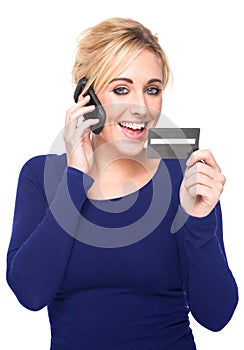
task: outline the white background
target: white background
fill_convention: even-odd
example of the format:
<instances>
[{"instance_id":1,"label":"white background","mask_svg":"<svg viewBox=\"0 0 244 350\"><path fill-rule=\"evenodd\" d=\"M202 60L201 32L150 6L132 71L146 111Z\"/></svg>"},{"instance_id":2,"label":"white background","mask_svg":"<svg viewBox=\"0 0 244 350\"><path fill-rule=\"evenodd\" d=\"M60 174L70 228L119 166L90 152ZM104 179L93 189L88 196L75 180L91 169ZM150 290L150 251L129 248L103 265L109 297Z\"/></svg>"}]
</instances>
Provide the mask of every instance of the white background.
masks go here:
<instances>
[{"instance_id":1,"label":"white background","mask_svg":"<svg viewBox=\"0 0 244 350\"><path fill-rule=\"evenodd\" d=\"M244 256L241 243L243 236L243 137L244 101L243 97L244 65L243 39L244 27L242 1L211 0L199 1L195 0L113 1L43 0L38 2L29 0L9 0L1 3L0 14L0 82L1 130L0 134L1 150L0 215L1 221L0 268L0 318L1 330L0 349L48 350L50 338L46 309L36 312L27 311L19 304L5 281L6 253L10 237L17 181L20 169L25 161L35 155L48 153L54 139L63 127L66 109L73 104L73 89L71 81L71 72L78 34L84 29L108 17L119 16L131 17L142 22L156 33L168 56L174 76L174 85L166 92L164 100L163 113L181 127L201 127L200 148L211 148L227 179L226 187L222 197L222 207L224 219L224 236L229 263L239 285L240 301L237 309L230 323L220 333L212 333L191 320L198 350L243 349L243 335L244 314L242 297L243 293L243 274Z\"/></svg>"}]
</instances>

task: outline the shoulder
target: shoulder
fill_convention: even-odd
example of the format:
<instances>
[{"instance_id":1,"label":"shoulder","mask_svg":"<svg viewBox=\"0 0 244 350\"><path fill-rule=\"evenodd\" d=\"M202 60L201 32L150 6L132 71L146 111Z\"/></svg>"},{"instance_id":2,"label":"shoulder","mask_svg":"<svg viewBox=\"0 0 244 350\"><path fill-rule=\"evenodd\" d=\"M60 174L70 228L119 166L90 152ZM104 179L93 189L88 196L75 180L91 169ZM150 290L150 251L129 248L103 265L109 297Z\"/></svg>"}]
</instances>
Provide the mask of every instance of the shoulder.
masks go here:
<instances>
[{"instance_id":1,"label":"shoulder","mask_svg":"<svg viewBox=\"0 0 244 350\"><path fill-rule=\"evenodd\" d=\"M45 173L50 173L50 171L53 173L59 174L63 173L67 163L66 160L66 154L59 155L53 154L47 154L45 155L38 155L31 158L24 163L20 172L20 177L24 177L33 178L39 179L42 183L43 178L45 177Z\"/></svg>"},{"instance_id":2,"label":"shoulder","mask_svg":"<svg viewBox=\"0 0 244 350\"><path fill-rule=\"evenodd\" d=\"M53 154L48 154L44 155L38 155L31 158L27 160L24 164L22 168L22 170L29 169L34 171L43 170L47 164L54 165L52 166L56 166L59 168L65 168L66 164L66 154L59 155Z\"/></svg>"}]
</instances>

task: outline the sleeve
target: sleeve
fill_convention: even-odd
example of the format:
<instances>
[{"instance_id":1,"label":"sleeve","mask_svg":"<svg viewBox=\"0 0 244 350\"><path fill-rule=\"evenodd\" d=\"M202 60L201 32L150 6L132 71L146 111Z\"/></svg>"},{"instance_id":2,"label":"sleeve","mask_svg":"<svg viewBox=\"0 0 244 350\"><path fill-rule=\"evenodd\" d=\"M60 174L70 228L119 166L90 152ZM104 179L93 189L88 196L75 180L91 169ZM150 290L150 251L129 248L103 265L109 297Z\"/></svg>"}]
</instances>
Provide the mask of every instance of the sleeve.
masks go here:
<instances>
[{"instance_id":1,"label":"sleeve","mask_svg":"<svg viewBox=\"0 0 244 350\"><path fill-rule=\"evenodd\" d=\"M238 290L237 285L228 264L223 241L222 218L220 203L218 203L212 212L207 216L203 218L198 218L189 216L183 220L184 224L177 234L178 246L181 260L185 290L188 306L194 318L203 326L213 331L219 331L228 323L232 316L238 302ZM181 214L183 218L186 214L181 208Z\"/></svg>"},{"instance_id":2,"label":"sleeve","mask_svg":"<svg viewBox=\"0 0 244 350\"><path fill-rule=\"evenodd\" d=\"M17 190L13 223L12 233L7 256L7 281L20 303L25 307L31 310L38 310L49 304L53 300L60 289L72 249L75 238L76 229L79 221L80 210L86 198L86 193L88 189L93 183L93 179L74 168L66 167L56 188L51 202L48 203L43 183L37 177L35 168L32 161L28 161L22 169L19 178ZM55 171L52 176L55 177Z\"/></svg>"}]
</instances>

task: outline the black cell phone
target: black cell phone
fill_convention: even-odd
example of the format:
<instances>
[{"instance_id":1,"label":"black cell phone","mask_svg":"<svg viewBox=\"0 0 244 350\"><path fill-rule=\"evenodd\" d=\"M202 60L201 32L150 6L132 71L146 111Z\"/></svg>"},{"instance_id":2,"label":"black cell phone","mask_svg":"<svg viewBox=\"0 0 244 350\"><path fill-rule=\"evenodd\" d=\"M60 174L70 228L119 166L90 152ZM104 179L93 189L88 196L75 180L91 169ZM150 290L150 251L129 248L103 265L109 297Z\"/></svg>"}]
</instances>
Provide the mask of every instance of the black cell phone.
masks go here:
<instances>
[{"instance_id":1,"label":"black cell phone","mask_svg":"<svg viewBox=\"0 0 244 350\"><path fill-rule=\"evenodd\" d=\"M106 114L104 109L101 104L92 87L89 87L89 88L83 96L90 95L90 100L88 104L86 105L95 105L95 110L91 112L84 114L84 119L99 119L99 123L95 124L97 125L93 125L89 128L96 134L99 134L102 130L105 123L106 118ZM87 79L85 78L81 78L78 83L74 93L74 99L77 104L79 96L81 94L84 89L86 84L87 84Z\"/></svg>"}]
</instances>

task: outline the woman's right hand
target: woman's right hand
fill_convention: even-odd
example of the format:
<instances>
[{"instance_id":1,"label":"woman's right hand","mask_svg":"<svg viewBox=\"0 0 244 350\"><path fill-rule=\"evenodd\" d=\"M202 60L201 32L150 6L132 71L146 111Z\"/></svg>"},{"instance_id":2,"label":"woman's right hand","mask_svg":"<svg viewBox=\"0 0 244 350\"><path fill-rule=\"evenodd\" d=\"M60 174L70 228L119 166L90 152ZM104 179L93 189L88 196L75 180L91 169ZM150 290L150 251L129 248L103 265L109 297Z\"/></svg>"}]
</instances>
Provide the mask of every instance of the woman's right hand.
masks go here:
<instances>
[{"instance_id":1,"label":"woman's right hand","mask_svg":"<svg viewBox=\"0 0 244 350\"><path fill-rule=\"evenodd\" d=\"M89 119L85 120L83 117L84 114L94 111L95 107L94 105L86 106L90 99L89 95L84 97L80 96L78 102L66 112L65 128L64 133L64 139L66 147L67 163L68 166L73 167L87 174L91 168L93 164L93 150L90 138L91 131L90 126L97 124L99 121L99 119Z\"/></svg>"}]
</instances>

